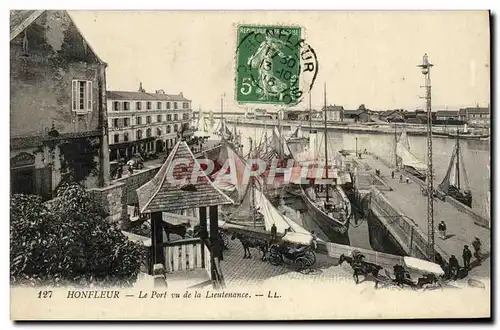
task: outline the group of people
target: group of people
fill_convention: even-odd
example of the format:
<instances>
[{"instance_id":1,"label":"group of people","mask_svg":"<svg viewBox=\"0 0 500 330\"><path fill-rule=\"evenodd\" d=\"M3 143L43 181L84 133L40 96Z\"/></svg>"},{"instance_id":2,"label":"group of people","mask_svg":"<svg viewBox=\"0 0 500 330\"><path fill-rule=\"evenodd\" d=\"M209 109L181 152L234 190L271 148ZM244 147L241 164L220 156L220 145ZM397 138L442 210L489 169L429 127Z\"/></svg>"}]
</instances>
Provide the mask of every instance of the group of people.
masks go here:
<instances>
[{"instance_id":1,"label":"group of people","mask_svg":"<svg viewBox=\"0 0 500 330\"><path fill-rule=\"evenodd\" d=\"M470 250L468 245L464 245L462 253L463 263L463 267L461 268L458 260L455 255L451 255L447 262L437 251L435 257L435 262L440 265L445 273L445 277L449 279L457 279L462 277L460 273L462 268L464 272L468 272L471 268L471 262L473 255L476 259L478 264L482 263L481 262L481 248L482 244L479 238L475 237L474 241L472 243L474 250L474 255Z\"/></svg>"},{"instance_id":2,"label":"group of people","mask_svg":"<svg viewBox=\"0 0 500 330\"><path fill-rule=\"evenodd\" d=\"M410 182L410 181L408 177L403 178L403 176L401 173L399 177L399 182L401 183L406 182L408 185ZM394 179L395 177L395 173L394 169L391 173L391 178Z\"/></svg>"}]
</instances>

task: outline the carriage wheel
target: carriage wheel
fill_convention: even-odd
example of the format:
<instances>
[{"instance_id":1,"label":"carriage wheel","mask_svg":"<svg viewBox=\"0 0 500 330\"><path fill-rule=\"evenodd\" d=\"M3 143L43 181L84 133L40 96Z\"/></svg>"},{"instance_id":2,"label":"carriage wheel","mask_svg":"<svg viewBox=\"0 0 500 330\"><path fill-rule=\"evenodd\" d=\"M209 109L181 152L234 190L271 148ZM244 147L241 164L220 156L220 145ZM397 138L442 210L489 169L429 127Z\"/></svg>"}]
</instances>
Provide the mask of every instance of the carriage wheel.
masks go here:
<instances>
[{"instance_id":1,"label":"carriage wheel","mask_svg":"<svg viewBox=\"0 0 500 330\"><path fill-rule=\"evenodd\" d=\"M297 266L297 270L302 273L309 268L309 261L307 258L302 256L303 257L298 257L295 261L295 265Z\"/></svg>"},{"instance_id":2,"label":"carriage wheel","mask_svg":"<svg viewBox=\"0 0 500 330\"><path fill-rule=\"evenodd\" d=\"M269 251L269 256L268 258L270 263L275 266L281 265L283 263L283 259L281 253L277 252L276 249L271 249L270 253Z\"/></svg>"},{"instance_id":3,"label":"carriage wheel","mask_svg":"<svg viewBox=\"0 0 500 330\"><path fill-rule=\"evenodd\" d=\"M307 259L308 263L308 267L310 267L315 264L316 260L316 257L314 252L310 250L306 252L304 256Z\"/></svg>"}]
</instances>

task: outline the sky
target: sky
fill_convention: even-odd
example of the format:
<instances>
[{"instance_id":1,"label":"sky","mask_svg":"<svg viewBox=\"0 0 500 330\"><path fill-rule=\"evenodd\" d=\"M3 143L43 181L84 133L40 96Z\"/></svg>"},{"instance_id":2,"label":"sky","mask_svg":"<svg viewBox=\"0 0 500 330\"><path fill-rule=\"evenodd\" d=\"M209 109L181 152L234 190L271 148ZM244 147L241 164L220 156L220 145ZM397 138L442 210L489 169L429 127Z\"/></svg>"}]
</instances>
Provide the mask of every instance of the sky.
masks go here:
<instances>
[{"instance_id":1,"label":"sky","mask_svg":"<svg viewBox=\"0 0 500 330\"><path fill-rule=\"evenodd\" d=\"M193 102L193 109L220 111L220 97L225 92L224 111L243 111L247 108L277 109L273 106L239 104L235 101L236 35L238 24L277 25L301 25L305 40L316 52L319 65L317 80L311 92L313 109L323 106L323 85L327 83L327 103L341 105L346 109L357 109L360 104L375 110L402 108L410 110L424 107L423 91L424 77L418 67L425 52L434 66L432 70L432 103L435 110L453 110L468 106L488 106L490 98L490 44L488 11L401 11L383 12L361 11L246 11L69 11L71 16L95 52L107 63L107 90L137 91L140 81L148 93L162 88L168 94L182 94ZM307 108L307 99L297 107Z\"/></svg>"}]
</instances>

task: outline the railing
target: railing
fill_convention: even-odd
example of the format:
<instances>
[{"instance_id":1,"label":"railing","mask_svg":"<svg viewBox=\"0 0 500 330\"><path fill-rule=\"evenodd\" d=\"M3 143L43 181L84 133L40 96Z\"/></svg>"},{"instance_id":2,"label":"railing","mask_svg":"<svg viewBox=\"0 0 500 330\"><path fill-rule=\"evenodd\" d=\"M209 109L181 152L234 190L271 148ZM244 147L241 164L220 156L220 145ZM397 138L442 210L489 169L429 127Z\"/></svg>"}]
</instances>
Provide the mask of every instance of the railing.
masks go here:
<instances>
[{"instance_id":1,"label":"railing","mask_svg":"<svg viewBox=\"0 0 500 330\"><path fill-rule=\"evenodd\" d=\"M406 245L408 254L428 258L427 247L427 240L426 236L418 227L413 220L394 208L383 194L377 189L371 189L371 201L375 203L384 214L381 216L385 219L379 219L394 232L402 245Z\"/></svg>"},{"instance_id":2,"label":"railing","mask_svg":"<svg viewBox=\"0 0 500 330\"><path fill-rule=\"evenodd\" d=\"M172 272L180 270L186 270L198 268L203 268L202 253L203 244L200 238L194 238L192 239L186 239L165 243L163 244L165 251L165 268L167 272ZM205 246L205 260L207 259L206 255L210 256L210 251L207 252Z\"/></svg>"},{"instance_id":3,"label":"railing","mask_svg":"<svg viewBox=\"0 0 500 330\"><path fill-rule=\"evenodd\" d=\"M212 273L211 256L211 252L207 245L205 244L203 244L204 252L204 262L205 268L210 279L211 278L212 280Z\"/></svg>"}]
</instances>

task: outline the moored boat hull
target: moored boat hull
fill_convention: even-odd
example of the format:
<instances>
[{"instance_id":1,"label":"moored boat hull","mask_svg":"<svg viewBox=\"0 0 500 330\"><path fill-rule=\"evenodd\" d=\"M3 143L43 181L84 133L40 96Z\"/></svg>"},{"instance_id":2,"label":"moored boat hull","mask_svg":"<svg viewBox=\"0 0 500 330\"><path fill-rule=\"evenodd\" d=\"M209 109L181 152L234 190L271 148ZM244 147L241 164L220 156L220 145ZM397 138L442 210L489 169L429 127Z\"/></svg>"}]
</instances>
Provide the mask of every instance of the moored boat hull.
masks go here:
<instances>
[{"instance_id":1,"label":"moored boat hull","mask_svg":"<svg viewBox=\"0 0 500 330\"><path fill-rule=\"evenodd\" d=\"M346 245L350 245L350 242L348 233L349 223L349 219L343 224L338 220L335 219L318 208L305 191L305 187L301 184L301 193L308 210L310 214L312 219L316 224L326 235L331 242Z\"/></svg>"}]
</instances>

